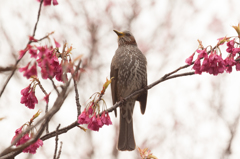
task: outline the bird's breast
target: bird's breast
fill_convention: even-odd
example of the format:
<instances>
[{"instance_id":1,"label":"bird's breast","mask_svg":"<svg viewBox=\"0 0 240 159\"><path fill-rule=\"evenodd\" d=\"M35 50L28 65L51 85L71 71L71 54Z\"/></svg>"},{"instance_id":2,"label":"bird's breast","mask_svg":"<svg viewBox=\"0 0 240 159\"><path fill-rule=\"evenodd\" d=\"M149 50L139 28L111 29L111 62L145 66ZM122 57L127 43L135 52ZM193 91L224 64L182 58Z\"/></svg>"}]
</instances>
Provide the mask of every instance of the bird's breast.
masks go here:
<instances>
[{"instance_id":1,"label":"bird's breast","mask_svg":"<svg viewBox=\"0 0 240 159\"><path fill-rule=\"evenodd\" d=\"M140 51L138 48L132 47L127 47L123 49L121 49L116 51L116 54L118 62L118 80L117 84L119 88L119 89L123 89L130 92L130 93L139 89L142 88L143 84L146 79L146 60L144 56Z\"/></svg>"}]
</instances>

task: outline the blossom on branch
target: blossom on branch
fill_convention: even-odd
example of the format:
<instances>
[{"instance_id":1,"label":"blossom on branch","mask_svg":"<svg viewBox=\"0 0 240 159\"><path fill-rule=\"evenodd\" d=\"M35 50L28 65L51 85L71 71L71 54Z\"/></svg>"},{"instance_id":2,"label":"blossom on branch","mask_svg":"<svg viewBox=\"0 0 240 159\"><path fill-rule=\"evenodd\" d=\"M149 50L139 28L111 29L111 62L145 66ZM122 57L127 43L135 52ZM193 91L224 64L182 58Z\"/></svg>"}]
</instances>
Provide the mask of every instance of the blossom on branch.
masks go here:
<instances>
[{"instance_id":1,"label":"blossom on branch","mask_svg":"<svg viewBox=\"0 0 240 159\"><path fill-rule=\"evenodd\" d=\"M35 95L35 90L33 90L33 87L32 89L30 84L29 86L25 88L22 90L21 91L21 95L22 95L20 103L22 104L26 104L24 105L31 109L34 109L35 108L35 104L39 103L38 102L38 101Z\"/></svg>"},{"instance_id":2,"label":"blossom on branch","mask_svg":"<svg viewBox=\"0 0 240 159\"><path fill-rule=\"evenodd\" d=\"M28 153L35 154L37 149L41 146L43 146L43 141L40 139L39 138L36 142L30 145L23 150L24 153ZM38 111L33 117L30 121L30 122L25 124L16 130L15 133L14 137L12 139L11 143L15 142L15 141L23 131L24 126L30 126L31 122L33 122L33 121L40 113L40 111ZM14 145L17 146L21 145L25 143L32 138L33 138L34 134L35 133L29 132L31 133L27 133L21 136L21 138L17 141L16 142Z\"/></svg>"},{"instance_id":3,"label":"blossom on branch","mask_svg":"<svg viewBox=\"0 0 240 159\"><path fill-rule=\"evenodd\" d=\"M240 63L236 61L234 61L240 58L240 47L235 47L235 38L231 39L230 37L226 37L222 38L219 38L217 44L212 50L212 46L209 52L211 53L207 53L206 48L201 48L204 50L199 50L195 51L199 54L197 58L194 62L192 69L195 70L195 74L202 74L202 72L205 72L216 76L220 73L224 73L225 70L228 74L232 72L232 67L235 66L237 71L240 71ZM225 44L223 43L227 42L227 47L226 52L230 54L224 59L222 58L222 54L220 50L219 46ZM193 64L192 63L193 57L195 53L194 53L184 61L189 65ZM234 57L238 54L237 58Z\"/></svg>"},{"instance_id":4,"label":"blossom on branch","mask_svg":"<svg viewBox=\"0 0 240 159\"><path fill-rule=\"evenodd\" d=\"M48 105L49 101L49 95L52 93L47 94L44 98L44 99Z\"/></svg>"},{"instance_id":5,"label":"blossom on branch","mask_svg":"<svg viewBox=\"0 0 240 159\"><path fill-rule=\"evenodd\" d=\"M195 54L194 52L190 57L189 57L184 61L189 65L191 65L193 60L193 58Z\"/></svg>"}]
</instances>

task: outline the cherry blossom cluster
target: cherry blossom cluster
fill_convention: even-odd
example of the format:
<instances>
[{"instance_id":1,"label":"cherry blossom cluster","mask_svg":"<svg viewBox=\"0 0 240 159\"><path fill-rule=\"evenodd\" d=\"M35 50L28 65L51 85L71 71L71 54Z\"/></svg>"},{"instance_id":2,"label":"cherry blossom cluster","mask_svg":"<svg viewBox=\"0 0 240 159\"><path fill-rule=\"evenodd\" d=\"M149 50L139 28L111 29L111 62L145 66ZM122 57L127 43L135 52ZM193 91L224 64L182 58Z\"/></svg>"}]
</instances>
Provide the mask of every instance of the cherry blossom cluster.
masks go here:
<instances>
[{"instance_id":1,"label":"cherry blossom cluster","mask_svg":"<svg viewBox=\"0 0 240 159\"><path fill-rule=\"evenodd\" d=\"M23 76L24 76L28 79L31 77L37 77L37 64L41 70L41 75L43 79L47 79L47 78L51 79L55 77L56 79L57 80L63 82L65 78L67 81L67 77L65 73L63 73L63 67L61 66L65 65L68 66L67 71L71 72L72 70L71 66L70 61L64 60L59 61L59 58L65 58L65 60L69 53L70 54L71 49L70 47L64 55L64 57L58 52L58 47L59 49L60 45L57 41L53 40L55 41L56 49L51 46L48 47L47 45L43 46L35 47L37 46L28 45L27 49L22 50L21 49L19 58L22 58L24 54L28 51L32 58L36 59L33 65L29 68L30 62L24 67L20 68L19 71L24 73Z\"/></svg>"},{"instance_id":2,"label":"cherry blossom cluster","mask_svg":"<svg viewBox=\"0 0 240 159\"><path fill-rule=\"evenodd\" d=\"M70 56L68 55L71 53L72 47L67 48L65 44L64 47L65 52L61 53L58 50L60 46L60 44L54 39L55 44L56 48L53 48L53 46L34 46L30 45L25 49L20 51L20 54L19 59L20 59L28 52L33 60L33 64L32 66L30 61L25 67L19 68L19 71L23 73L23 76L27 78L27 79L31 78L32 79L32 83L27 87L22 90L21 91L21 103L31 109L34 109L36 104L38 103L38 100L35 95L35 91L36 85L40 85L40 82L38 78L38 69L40 69L42 79L51 79L51 81L54 77L57 81L64 82L68 80L67 75L67 73L73 73L74 71ZM46 93L47 92L43 91L45 94L44 100L48 103L50 94L46 94ZM31 41L37 42L37 40L30 36L29 39ZM39 88L43 89L42 87Z\"/></svg>"},{"instance_id":3,"label":"cherry blossom cluster","mask_svg":"<svg viewBox=\"0 0 240 159\"><path fill-rule=\"evenodd\" d=\"M35 86L32 86L31 88L31 84L29 85L25 88L21 90L21 95L22 95L20 103L23 104L30 109L34 109L35 108L35 104L39 103L38 102L38 100L35 95Z\"/></svg>"},{"instance_id":4,"label":"cherry blossom cluster","mask_svg":"<svg viewBox=\"0 0 240 159\"><path fill-rule=\"evenodd\" d=\"M196 50L192 55L185 60L185 62L189 65L193 65L192 69L196 70L195 71L195 74L202 74L202 72L205 72L213 75L217 75L226 71L227 73L231 73L232 71L232 67L235 66L237 71L239 71L240 69L240 61L239 63L240 57L240 44L233 37L231 41L231 37L222 37L224 38L219 38L216 47L215 47L209 51L207 51L207 49L202 46L201 42L199 42L200 46L200 49ZM223 58L222 55L221 51L219 47L226 43L227 47L226 51L228 54L226 58ZM236 26L232 27L238 32L236 33L240 34L240 25ZM197 58L193 63L193 59L196 53L198 53Z\"/></svg>"},{"instance_id":5,"label":"cherry blossom cluster","mask_svg":"<svg viewBox=\"0 0 240 159\"><path fill-rule=\"evenodd\" d=\"M43 146L43 141L40 139L39 138L36 142L27 147L23 150L24 153L28 153L35 154L37 149L41 146ZM19 138L19 135L23 132L23 128L26 127L27 127L32 123L35 118L39 116L40 112L39 110L31 119L30 122L25 124L19 128L15 131L15 135L12 140L11 143L13 143L18 136ZM29 140L34 136L34 133L30 132L32 133L27 133L20 138L14 145L17 146L21 145L25 143Z\"/></svg>"},{"instance_id":6,"label":"cherry blossom cluster","mask_svg":"<svg viewBox=\"0 0 240 159\"><path fill-rule=\"evenodd\" d=\"M78 123L81 124L88 124L88 129L95 131L99 131L99 127L100 128L104 125L112 125L112 123L109 115L108 112L103 111L103 112L100 117L99 114L97 112L97 108L93 101L91 101L89 107L85 108L83 112L78 116Z\"/></svg>"},{"instance_id":7,"label":"cherry blossom cluster","mask_svg":"<svg viewBox=\"0 0 240 159\"><path fill-rule=\"evenodd\" d=\"M235 39L229 40L229 38L225 38L227 37L218 40L220 40L225 39L223 40L228 41L227 44L228 48L225 50L230 54L224 59L223 60L222 56L221 52L217 52L217 50L211 50L209 54L207 53L206 48L202 50L200 49L199 48L196 52L198 53L197 59L194 62L192 69L194 69L196 74L200 74L203 72L205 72L213 75L217 75L224 72L225 70L227 73L231 73L232 71L232 67L235 66L236 66L236 70L239 71L240 69L240 63L236 61L236 60L240 58L239 54L240 52L240 48L236 47L235 46ZM193 58L196 53L194 53L188 58L187 58L185 62L189 65L191 65L193 60ZM225 43L220 42L223 44Z\"/></svg>"},{"instance_id":8,"label":"cherry blossom cluster","mask_svg":"<svg viewBox=\"0 0 240 159\"><path fill-rule=\"evenodd\" d=\"M107 111L103 111L101 115L99 115L100 113L100 107L99 102L101 101L105 102L104 101L102 98L107 88L112 81L112 77L110 80L106 79L106 81L103 85L103 87L101 91L101 93L95 93L91 98L93 97L93 100L89 102L87 106L84 110L78 117L78 123L81 124L88 124L88 129L95 131L99 131L99 127L100 128L104 125L112 125L112 123L109 115Z\"/></svg>"}]
</instances>

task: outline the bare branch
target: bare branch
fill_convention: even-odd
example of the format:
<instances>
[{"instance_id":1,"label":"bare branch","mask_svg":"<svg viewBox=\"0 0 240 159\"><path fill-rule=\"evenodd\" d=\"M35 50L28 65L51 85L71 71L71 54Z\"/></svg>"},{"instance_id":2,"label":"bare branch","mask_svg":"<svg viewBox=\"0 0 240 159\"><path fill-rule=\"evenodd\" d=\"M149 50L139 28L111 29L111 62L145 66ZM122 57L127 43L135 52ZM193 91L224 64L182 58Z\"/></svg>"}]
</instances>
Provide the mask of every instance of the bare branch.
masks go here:
<instances>
[{"instance_id":1,"label":"bare branch","mask_svg":"<svg viewBox=\"0 0 240 159\"><path fill-rule=\"evenodd\" d=\"M81 105L79 99L79 93L78 92L76 78L75 77L80 67L81 61L82 60L79 60L78 65L77 64L76 69L72 76L73 76L74 85L75 91L75 95L77 110L77 118L81 113Z\"/></svg>"},{"instance_id":2,"label":"bare branch","mask_svg":"<svg viewBox=\"0 0 240 159\"><path fill-rule=\"evenodd\" d=\"M58 95L59 95L59 92L52 78L49 78L51 81L54 88Z\"/></svg>"},{"instance_id":3,"label":"bare branch","mask_svg":"<svg viewBox=\"0 0 240 159\"><path fill-rule=\"evenodd\" d=\"M58 155L56 159L59 159L61 154L62 146L63 142L61 140L60 145L60 147L58 153Z\"/></svg>"},{"instance_id":4,"label":"bare branch","mask_svg":"<svg viewBox=\"0 0 240 159\"><path fill-rule=\"evenodd\" d=\"M67 132L71 129L79 125L77 121L76 121L71 124L70 125L58 130L58 133L55 131L49 133L41 137L40 139L43 141L56 136L58 134L59 135Z\"/></svg>"},{"instance_id":5,"label":"bare branch","mask_svg":"<svg viewBox=\"0 0 240 159\"><path fill-rule=\"evenodd\" d=\"M58 146L58 130L61 124L59 124L56 129L56 133L55 144L55 149L53 159L56 159L56 155Z\"/></svg>"}]
</instances>

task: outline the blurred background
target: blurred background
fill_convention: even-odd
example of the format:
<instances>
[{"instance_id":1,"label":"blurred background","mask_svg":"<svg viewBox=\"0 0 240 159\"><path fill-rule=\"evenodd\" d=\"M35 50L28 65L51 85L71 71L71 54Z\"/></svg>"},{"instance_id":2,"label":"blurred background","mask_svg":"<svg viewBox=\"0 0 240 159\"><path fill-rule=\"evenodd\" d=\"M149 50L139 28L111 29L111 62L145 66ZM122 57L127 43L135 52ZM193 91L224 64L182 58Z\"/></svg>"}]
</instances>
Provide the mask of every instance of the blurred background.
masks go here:
<instances>
[{"instance_id":1,"label":"blurred background","mask_svg":"<svg viewBox=\"0 0 240 159\"><path fill-rule=\"evenodd\" d=\"M201 40L204 46L215 45L218 38L225 36L236 36L235 30L230 26L239 24L240 17L239 8L240 0L203 0L199 1L185 0L96 0L58 0L59 5L43 7L35 38L40 39L54 30L53 37L62 44L66 41L73 46L73 58L82 54L85 71L82 75L78 87L82 109L91 95L100 90L107 77L109 78L111 60L117 48L117 35L111 30L115 29L120 31L129 30L133 33L140 49L148 59L148 78L149 84L157 80L166 74L185 64L185 59L191 55L198 47L197 39ZM136 145L141 148L148 148L160 159L236 159L240 158L240 133L239 128L240 106L240 74L234 70L230 75L226 73L216 76L207 74L188 76L174 79L161 83L149 90L147 107L145 115L141 115L138 102L135 106L134 115L134 126ZM8 66L13 65L18 57L18 51L24 49L28 41L28 36L32 34L34 25L36 21L39 4L36 0L0 0L0 66ZM68 132L59 136L59 141L63 142L61 158L100 159L139 159L140 157L137 150L130 152L121 152L116 150L116 144L118 136L119 121L112 112L110 116L113 122L113 126L105 126L97 132L90 131L84 132L78 128L72 129ZM0 117L5 117L0 123L0 152L9 145L16 129L29 120L38 109L45 110L45 104L43 100L44 94L37 87L36 92L39 103L34 110L30 110L20 103L20 91L31 82L22 76L17 70L0 99ZM61 109L53 118L50 124L50 132L55 130L59 122L63 128L76 120L77 116L74 92L71 92ZM38 158L52 158L55 146L55 138L44 141L43 147L39 148L35 155L19 154L15 159ZM47 92L52 92L49 106L51 107L56 97L50 81L45 81L40 79ZM112 107L111 92L109 88L104 97L108 107ZM0 90L10 73L10 72L0 73ZM25 66L31 59L26 55L19 64L19 67ZM47 40L39 42L43 45L50 44ZM226 47L222 47L223 56L226 56ZM188 68L181 72L188 72L192 70Z\"/></svg>"}]
</instances>

